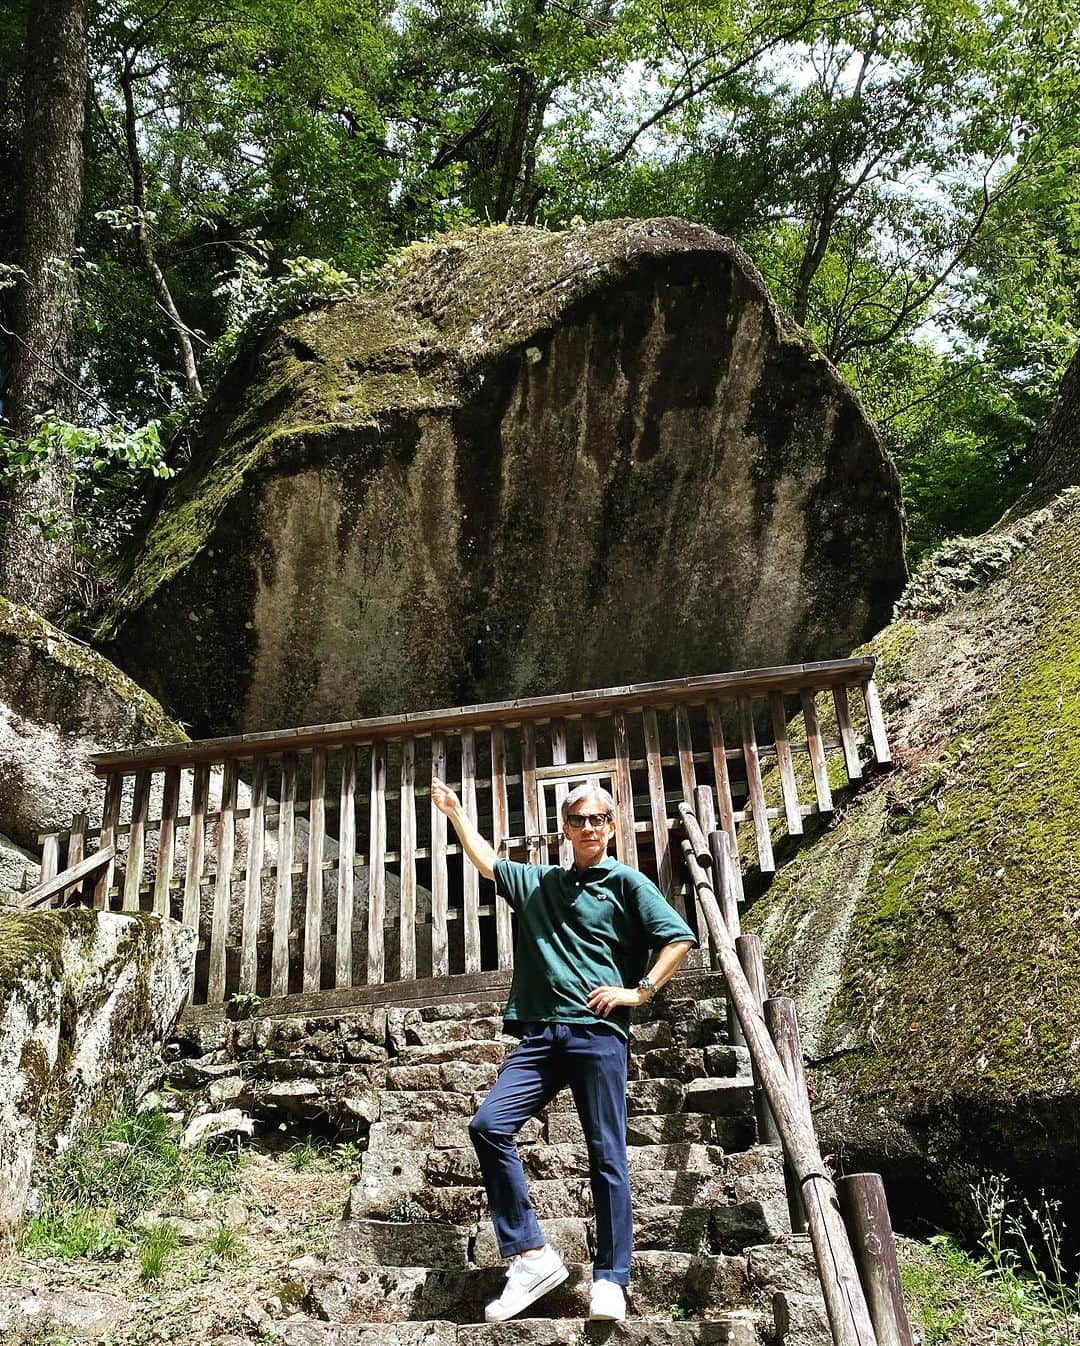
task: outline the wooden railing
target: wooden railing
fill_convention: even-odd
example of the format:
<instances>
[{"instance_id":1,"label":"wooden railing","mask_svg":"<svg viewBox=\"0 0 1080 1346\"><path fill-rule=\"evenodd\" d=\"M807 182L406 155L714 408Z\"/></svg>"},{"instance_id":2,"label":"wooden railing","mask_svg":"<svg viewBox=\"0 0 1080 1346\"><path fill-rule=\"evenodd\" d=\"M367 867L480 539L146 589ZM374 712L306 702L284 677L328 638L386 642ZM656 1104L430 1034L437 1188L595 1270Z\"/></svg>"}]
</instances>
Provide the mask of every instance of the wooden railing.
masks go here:
<instances>
[{"instance_id":1,"label":"wooden railing","mask_svg":"<svg viewBox=\"0 0 1080 1346\"><path fill-rule=\"evenodd\" d=\"M77 816L68 832L44 836L42 886L91 855L114 849L81 890L94 907L169 913L201 931L192 1002L220 1005L234 994L266 997L510 968L512 957L511 913L467 861L429 796L432 774L447 780L502 854L535 862L560 859L559 805L574 783L593 779L609 789L618 802L617 855L650 874L700 932L705 925L673 835L679 801L692 801L698 784L715 791L719 827L734 848L742 830L752 839L751 857L765 876L775 870L775 844L784 833L799 836L809 815L831 812L834 762L855 782L867 761L888 764L889 750L869 660L842 660L676 680L103 754L92 759L105 784L101 824ZM805 729L796 740L787 727L796 715ZM737 866L731 878L739 898L741 877ZM79 892L70 874L64 891Z\"/></svg>"}]
</instances>

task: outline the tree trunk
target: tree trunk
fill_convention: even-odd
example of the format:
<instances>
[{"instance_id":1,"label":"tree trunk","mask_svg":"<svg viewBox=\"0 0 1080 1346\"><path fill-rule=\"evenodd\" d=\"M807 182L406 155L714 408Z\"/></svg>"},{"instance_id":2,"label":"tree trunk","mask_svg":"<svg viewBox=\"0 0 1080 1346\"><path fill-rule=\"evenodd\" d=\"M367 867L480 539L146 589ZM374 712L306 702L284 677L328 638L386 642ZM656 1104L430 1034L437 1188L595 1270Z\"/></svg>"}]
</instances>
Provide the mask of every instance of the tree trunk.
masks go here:
<instances>
[{"instance_id":1,"label":"tree trunk","mask_svg":"<svg viewBox=\"0 0 1080 1346\"><path fill-rule=\"evenodd\" d=\"M30 0L26 54L19 262L27 277L16 293L13 309L14 342L5 414L10 431L21 438L31 430L34 415L66 401L63 377L76 297L72 263L82 200L83 138L87 74L85 0ZM55 611L64 594L71 567L69 536L49 542L24 523L27 513L67 515L69 507L64 488L65 464L56 462L36 483L15 483L0 504L0 592L47 613Z\"/></svg>"},{"instance_id":2,"label":"tree trunk","mask_svg":"<svg viewBox=\"0 0 1080 1346\"><path fill-rule=\"evenodd\" d=\"M1080 484L1080 350L1078 350L1064 374L1058 398L1050 415L1040 428L1033 447L1031 503L1043 503L1068 486Z\"/></svg>"}]
</instances>

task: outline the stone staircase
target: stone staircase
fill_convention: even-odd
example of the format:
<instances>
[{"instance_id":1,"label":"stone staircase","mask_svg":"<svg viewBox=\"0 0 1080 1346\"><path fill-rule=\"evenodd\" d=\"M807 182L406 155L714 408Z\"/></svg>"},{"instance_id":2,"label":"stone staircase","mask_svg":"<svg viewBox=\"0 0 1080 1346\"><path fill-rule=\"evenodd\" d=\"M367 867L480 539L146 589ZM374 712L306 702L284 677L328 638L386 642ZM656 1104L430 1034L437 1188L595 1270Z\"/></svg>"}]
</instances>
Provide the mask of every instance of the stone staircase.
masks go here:
<instances>
[{"instance_id":1,"label":"stone staircase","mask_svg":"<svg viewBox=\"0 0 1080 1346\"><path fill-rule=\"evenodd\" d=\"M501 1003L440 1004L421 1008L360 1011L367 1035L359 1040L346 1012L288 1028L284 1020L232 1026L232 1045L201 1064L216 1080L217 1102L317 1107L301 1056L313 1036L321 1046L312 1073L330 1097L367 1116L366 1150L343 1217L333 1231L328 1256L309 1278L304 1316L280 1324L286 1346L548 1346L589 1341L694 1346L709 1344L811 1346L830 1342L807 1239L790 1235L780 1151L757 1145L747 1052L728 1043L722 980L714 974L691 973L676 978L638 1017L632 1036L628 1139L635 1217L635 1243L629 1316L624 1324L586 1323L594 1239L586 1148L568 1091L522 1131L519 1144L541 1228L571 1269L569 1279L530 1310L536 1316L494 1326L483 1323L483 1306L498 1295L504 1278L466 1125L513 1042L501 1034ZM385 1032L385 1060L352 1065L381 1033ZM173 1070L190 1088L201 1067L188 1059ZM366 1106L357 1105L357 1069L367 1081ZM275 1045L292 1049L275 1064Z\"/></svg>"}]
</instances>

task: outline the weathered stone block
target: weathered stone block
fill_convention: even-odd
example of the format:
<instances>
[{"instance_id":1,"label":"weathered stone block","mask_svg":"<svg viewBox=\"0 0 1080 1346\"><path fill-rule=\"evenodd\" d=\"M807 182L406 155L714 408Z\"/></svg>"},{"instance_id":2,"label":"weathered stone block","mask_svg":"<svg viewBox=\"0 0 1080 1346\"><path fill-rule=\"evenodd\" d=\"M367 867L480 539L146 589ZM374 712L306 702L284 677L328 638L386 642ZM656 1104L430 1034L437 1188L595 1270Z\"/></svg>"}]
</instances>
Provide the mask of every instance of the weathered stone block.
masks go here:
<instances>
[{"instance_id":1,"label":"weathered stone block","mask_svg":"<svg viewBox=\"0 0 1080 1346\"><path fill-rule=\"evenodd\" d=\"M552 1219L539 1219L541 1230L546 1242L557 1251L568 1264L589 1262L591 1255L587 1226L585 1219L564 1217ZM481 1224L475 1243L472 1261L480 1267L506 1266L506 1260L500 1256L492 1227L488 1220Z\"/></svg>"},{"instance_id":2,"label":"weathered stone block","mask_svg":"<svg viewBox=\"0 0 1080 1346\"><path fill-rule=\"evenodd\" d=\"M359 1218L350 1218L338 1222L332 1234L328 1260L333 1263L345 1262L355 1265L443 1268L462 1267L468 1264L468 1246L472 1231L471 1227L417 1222L393 1222Z\"/></svg>"}]
</instances>

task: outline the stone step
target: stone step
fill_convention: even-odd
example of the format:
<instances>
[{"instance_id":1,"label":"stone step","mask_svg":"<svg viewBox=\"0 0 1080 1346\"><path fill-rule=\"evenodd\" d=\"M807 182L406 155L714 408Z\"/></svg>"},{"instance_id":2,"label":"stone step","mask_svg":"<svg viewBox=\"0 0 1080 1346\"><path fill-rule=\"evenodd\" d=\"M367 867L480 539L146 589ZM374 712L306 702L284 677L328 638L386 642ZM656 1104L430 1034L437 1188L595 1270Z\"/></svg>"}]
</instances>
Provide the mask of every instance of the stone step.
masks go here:
<instances>
[{"instance_id":1,"label":"stone step","mask_svg":"<svg viewBox=\"0 0 1080 1346\"><path fill-rule=\"evenodd\" d=\"M718 1148L700 1144L677 1143L665 1145L649 1145L632 1147L626 1150L631 1173L671 1169L689 1172L712 1172L723 1156ZM589 1157L586 1145L521 1144L519 1152L527 1178L541 1180L589 1175ZM481 1181L479 1165L475 1152L471 1146L452 1149L434 1150L411 1156L422 1166L426 1179L437 1186L456 1185L475 1185ZM363 1157L365 1169L372 1160L370 1152Z\"/></svg>"},{"instance_id":2,"label":"stone step","mask_svg":"<svg viewBox=\"0 0 1080 1346\"><path fill-rule=\"evenodd\" d=\"M711 1207L734 1206L756 1202L766 1210L769 1228L782 1227L786 1208L781 1157L777 1148L756 1146L749 1150L712 1159L704 1172L652 1169L638 1165L631 1170L631 1186L635 1208L677 1205ZM434 1186L427 1178L423 1166L404 1153L382 1169L365 1154L365 1169L350 1193L347 1215L359 1218L434 1221L456 1225L475 1225L486 1212L486 1197L481 1186ZM591 1213L591 1196L587 1176L530 1181L530 1199L539 1218L586 1217ZM734 1224L729 1238L741 1238L741 1224Z\"/></svg>"},{"instance_id":3,"label":"stone step","mask_svg":"<svg viewBox=\"0 0 1080 1346\"><path fill-rule=\"evenodd\" d=\"M444 1073L436 1068L446 1065L499 1066L514 1048L513 1039L502 1037L496 1040L470 1038L444 1042L404 1046L388 1069L389 1087L427 1089L438 1087ZM685 1082L705 1076L725 1076L748 1072L749 1058L746 1049L721 1044L702 1047L690 1047L667 1044L663 1046L644 1046L631 1052L630 1079L675 1079Z\"/></svg>"},{"instance_id":4,"label":"stone step","mask_svg":"<svg viewBox=\"0 0 1080 1346\"><path fill-rule=\"evenodd\" d=\"M470 1116L482 1100L497 1072L496 1066L446 1063L439 1065L389 1068L387 1075L395 1080L380 1097L380 1121L427 1121L452 1116ZM700 1079L687 1083L671 1078L654 1078L631 1081L627 1089L628 1112L630 1116L673 1114L681 1111L721 1116L748 1115L753 1111L753 1087L748 1076ZM548 1113L575 1110L569 1090L563 1090L548 1106Z\"/></svg>"},{"instance_id":5,"label":"stone step","mask_svg":"<svg viewBox=\"0 0 1080 1346\"><path fill-rule=\"evenodd\" d=\"M440 1269L345 1265L318 1272L311 1285L305 1310L332 1322L364 1320L375 1323L443 1319L458 1323L482 1322L484 1305L500 1293L505 1277L504 1267ZM633 1256L631 1312L636 1317L667 1314L673 1305L686 1315L719 1314L744 1305L747 1291L746 1258L664 1251L641 1251ZM544 1298L545 1313L555 1318L581 1318L586 1314L592 1273L589 1263L571 1265L568 1280Z\"/></svg>"},{"instance_id":6,"label":"stone step","mask_svg":"<svg viewBox=\"0 0 1080 1346\"><path fill-rule=\"evenodd\" d=\"M748 1308L718 1318L676 1321L667 1316L655 1318L632 1318L620 1323L591 1322L580 1318L519 1318L503 1324L458 1324L442 1321L387 1323L330 1323L304 1318L298 1321L290 1319L277 1326L284 1346L595 1346L759 1346L758 1317Z\"/></svg>"}]
</instances>

